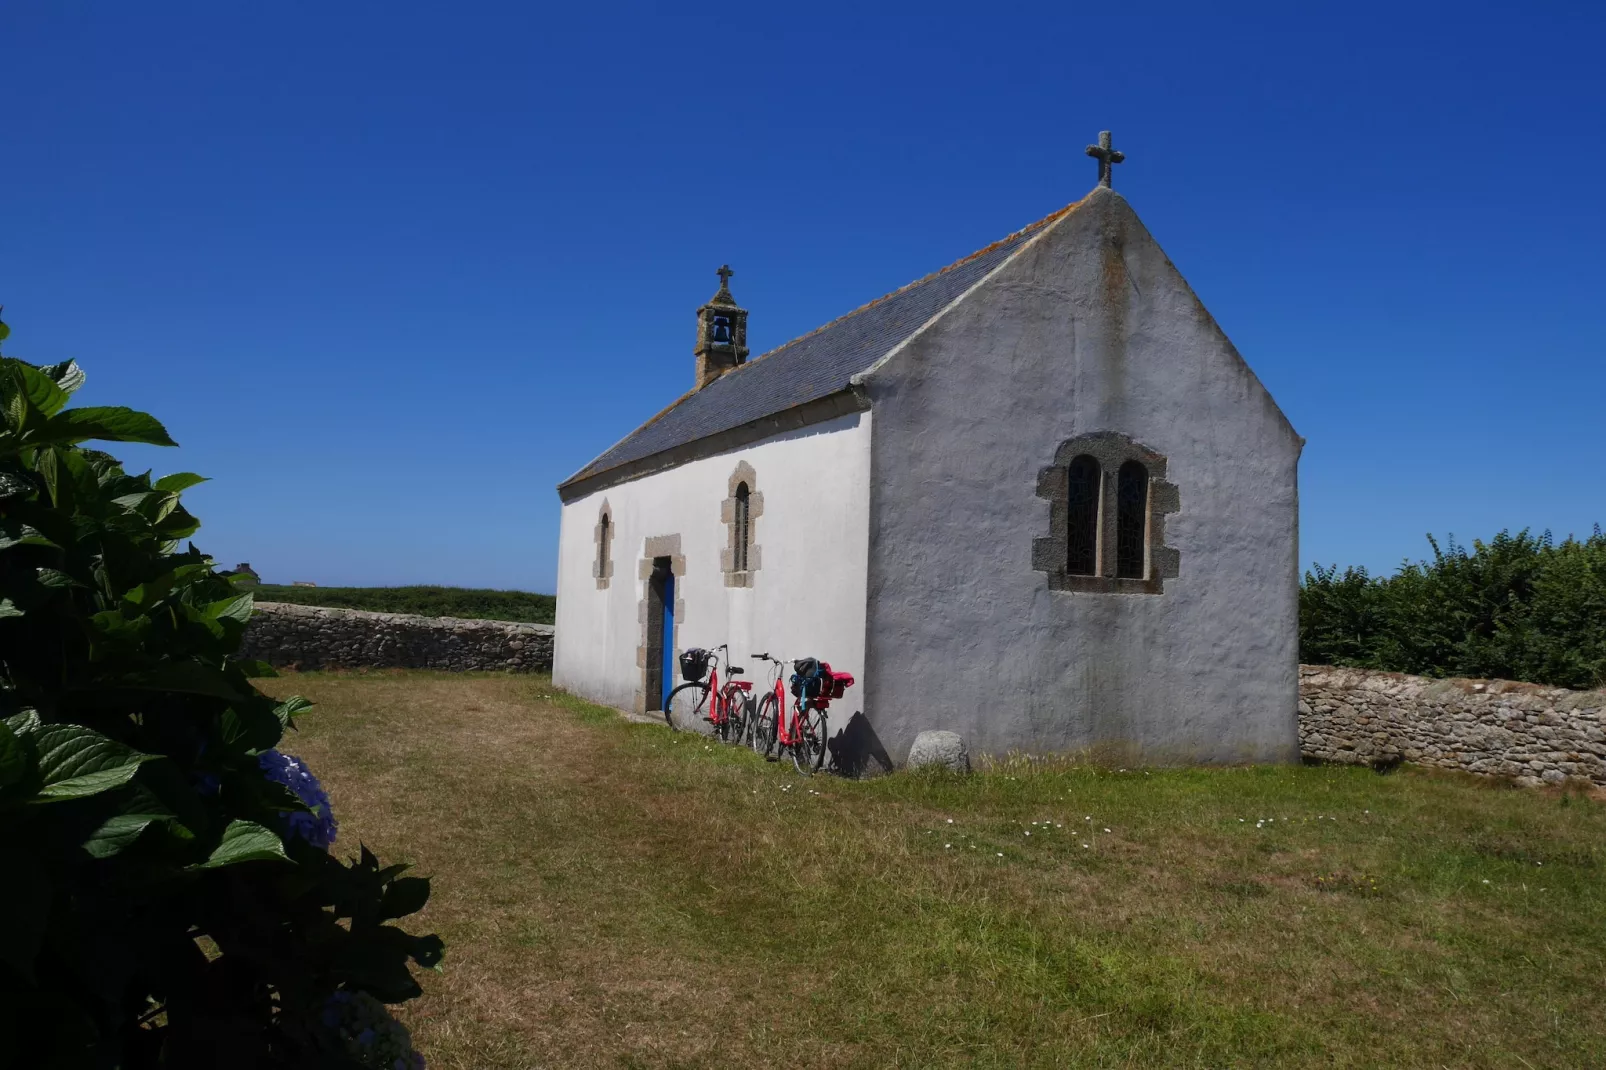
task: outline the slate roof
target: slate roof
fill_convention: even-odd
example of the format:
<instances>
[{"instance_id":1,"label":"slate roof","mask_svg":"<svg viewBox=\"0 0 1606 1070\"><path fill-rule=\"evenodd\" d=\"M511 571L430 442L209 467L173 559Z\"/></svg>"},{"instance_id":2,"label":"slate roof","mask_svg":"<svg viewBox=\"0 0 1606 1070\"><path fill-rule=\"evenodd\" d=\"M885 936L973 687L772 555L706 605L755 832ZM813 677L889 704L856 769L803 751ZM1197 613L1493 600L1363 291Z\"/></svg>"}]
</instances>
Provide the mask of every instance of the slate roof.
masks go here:
<instances>
[{"instance_id":1,"label":"slate roof","mask_svg":"<svg viewBox=\"0 0 1606 1070\"><path fill-rule=\"evenodd\" d=\"M686 394L564 482L563 487L626 464L750 423L846 389L852 376L869 368L1007 259L1034 233L1071 210L1072 205L921 279L739 366L704 388Z\"/></svg>"}]
</instances>

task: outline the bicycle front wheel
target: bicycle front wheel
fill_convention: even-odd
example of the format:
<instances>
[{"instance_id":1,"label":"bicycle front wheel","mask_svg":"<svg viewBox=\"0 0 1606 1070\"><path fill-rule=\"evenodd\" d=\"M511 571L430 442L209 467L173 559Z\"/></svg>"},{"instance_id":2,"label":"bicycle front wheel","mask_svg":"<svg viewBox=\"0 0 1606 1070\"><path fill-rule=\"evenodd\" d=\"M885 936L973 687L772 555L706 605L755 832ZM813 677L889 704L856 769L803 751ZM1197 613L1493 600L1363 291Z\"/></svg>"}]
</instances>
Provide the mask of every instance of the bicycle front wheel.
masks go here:
<instances>
[{"instance_id":1,"label":"bicycle front wheel","mask_svg":"<svg viewBox=\"0 0 1606 1070\"><path fill-rule=\"evenodd\" d=\"M749 741L754 752L767 757L771 754L775 744L776 730L777 702L773 693L766 693L760 700L752 717Z\"/></svg>"},{"instance_id":2,"label":"bicycle front wheel","mask_svg":"<svg viewBox=\"0 0 1606 1070\"><path fill-rule=\"evenodd\" d=\"M723 742L740 746L743 743L750 725L753 706L753 701L750 695L738 689L732 689L725 712L725 721L723 727Z\"/></svg>"},{"instance_id":3,"label":"bicycle front wheel","mask_svg":"<svg viewBox=\"0 0 1606 1070\"><path fill-rule=\"evenodd\" d=\"M795 767L800 774L809 775L817 771L823 764L828 736L827 717L824 711L811 708L798 718L796 729L797 738L790 748Z\"/></svg>"},{"instance_id":4,"label":"bicycle front wheel","mask_svg":"<svg viewBox=\"0 0 1606 1070\"><path fill-rule=\"evenodd\" d=\"M670 728L676 731L708 733L711 728L708 720L711 689L706 683L688 682L675 687L664 704L664 716Z\"/></svg>"}]
</instances>

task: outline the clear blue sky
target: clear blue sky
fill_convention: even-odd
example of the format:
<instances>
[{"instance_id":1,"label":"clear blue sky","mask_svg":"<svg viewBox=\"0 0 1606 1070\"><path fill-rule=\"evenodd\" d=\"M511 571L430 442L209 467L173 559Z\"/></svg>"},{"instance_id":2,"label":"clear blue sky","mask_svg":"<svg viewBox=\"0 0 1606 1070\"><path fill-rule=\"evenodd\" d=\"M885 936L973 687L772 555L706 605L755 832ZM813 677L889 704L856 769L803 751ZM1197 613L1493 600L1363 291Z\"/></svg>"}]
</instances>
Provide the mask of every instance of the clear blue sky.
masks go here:
<instances>
[{"instance_id":1,"label":"clear blue sky","mask_svg":"<svg viewBox=\"0 0 1606 1070\"><path fill-rule=\"evenodd\" d=\"M213 476L187 497L205 523L196 542L226 565L250 560L268 580L366 584L432 582L552 590L560 481L690 385L694 313L729 260L758 353L970 252L1086 193L1096 175L1082 148L1105 127L1129 156L1115 180L1309 442L1302 466L1302 558L1386 568L1426 552L1425 531L1484 537L1506 526L1584 533L1606 514L1606 10L1599 5L942 5L658 6L374 3L132 4L13 0L0 9L0 299L14 332L5 352L41 362L77 357L91 376L83 400L148 408L166 422L181 450L124 450L134 464Z\"/></svg>"}]
</instances>

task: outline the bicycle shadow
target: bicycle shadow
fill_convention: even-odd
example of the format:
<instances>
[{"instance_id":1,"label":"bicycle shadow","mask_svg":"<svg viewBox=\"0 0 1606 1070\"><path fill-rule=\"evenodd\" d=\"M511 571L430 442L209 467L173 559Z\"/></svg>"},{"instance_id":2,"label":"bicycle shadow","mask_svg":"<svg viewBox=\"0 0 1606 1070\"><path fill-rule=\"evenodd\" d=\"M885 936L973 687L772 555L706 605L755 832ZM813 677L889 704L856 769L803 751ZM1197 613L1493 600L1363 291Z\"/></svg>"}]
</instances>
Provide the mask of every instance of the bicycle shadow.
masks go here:
<instances>
[{"instance_id":1,"label":"bicycle shadow","mask_svg":"<svg viewBox=\"0 0 1606 1070\"><path fill-rule=\"evenodd\" d=\"M876 775L893 771L893 761L862 710L853 714L844 727L829 740L827 745L831 758L830 770L839 775L854 778Z\"/></svg>"}]
</instances>

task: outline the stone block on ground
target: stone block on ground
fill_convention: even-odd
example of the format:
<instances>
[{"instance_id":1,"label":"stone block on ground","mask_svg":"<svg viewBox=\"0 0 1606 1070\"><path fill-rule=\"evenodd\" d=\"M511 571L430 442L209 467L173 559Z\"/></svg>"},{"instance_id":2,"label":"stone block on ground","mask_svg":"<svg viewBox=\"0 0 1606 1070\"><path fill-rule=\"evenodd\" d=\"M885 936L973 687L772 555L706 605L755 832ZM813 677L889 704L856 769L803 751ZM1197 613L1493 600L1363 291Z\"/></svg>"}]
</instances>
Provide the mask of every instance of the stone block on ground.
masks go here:
<instances>
[{"instance_id":1,"label":"stone block on ground","mask_svg":"<svg viewBox=\"0 0 1606 1070\"><path fill-rule=\"evenodd\" d=\"M968 751L963 737L956 732L939 730L926 730L917 735L910 749L906 765L910 769L938 767L961 773L968 773L970 769Z\"/></svg>"}]
</instances>

